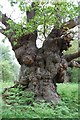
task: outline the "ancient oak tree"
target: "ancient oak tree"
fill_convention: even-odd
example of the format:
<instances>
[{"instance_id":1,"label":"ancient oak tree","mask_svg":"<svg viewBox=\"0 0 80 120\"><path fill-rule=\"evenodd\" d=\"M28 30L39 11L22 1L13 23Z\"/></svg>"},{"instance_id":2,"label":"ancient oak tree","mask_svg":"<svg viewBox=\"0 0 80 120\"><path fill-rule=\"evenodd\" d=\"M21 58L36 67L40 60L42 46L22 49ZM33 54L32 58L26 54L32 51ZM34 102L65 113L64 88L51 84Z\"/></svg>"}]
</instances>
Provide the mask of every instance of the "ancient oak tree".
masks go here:
<instances>
[{"instance_id":1,"label":"ancient oak tree","mask_svg":"<svg viewBox=\"0 0 80 120\"><path fill-rule=\"evenodd\" d=\"M73 40L70 29L74 28L75 26L79 25L79 6L75 6L74 4L66 2L58 2L52 3L40 2L32 2L30 6L25 2L21 2L21 0L17 0L21 11L26 13L26 19L18 23L15 22L5 14L3 14L0 10L0 22L6 27L1 27L0 32L6 36L9 40L12 46L12 48L18 61L21 66L21 69L19 79L19 83L20 85L25 87L26 90L33 91L35 94L35 98L40 99L44 99L48 101L52 101L56 102L60 99L57 90L56 82L60 83L64 81L66 73L68 66L73 59L79 57L80 55L80 51L76 53L68 55L64 55L63 51L68 50L68 49L71 45L71 40ZM36 41L39 36L40 34L42 41L44 37L44 41L43 44L41 48L37 48ZM11 2L12 7L14 4L14 2Z\"/></svg>"}]
</instances>

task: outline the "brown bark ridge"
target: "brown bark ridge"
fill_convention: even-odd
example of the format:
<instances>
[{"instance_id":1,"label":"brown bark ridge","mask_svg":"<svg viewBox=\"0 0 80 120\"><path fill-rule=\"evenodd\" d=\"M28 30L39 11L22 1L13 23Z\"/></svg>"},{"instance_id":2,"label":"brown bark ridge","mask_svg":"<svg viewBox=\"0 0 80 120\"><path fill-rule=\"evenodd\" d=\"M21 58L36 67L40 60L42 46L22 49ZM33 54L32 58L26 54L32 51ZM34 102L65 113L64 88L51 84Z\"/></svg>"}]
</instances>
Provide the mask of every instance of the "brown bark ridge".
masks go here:
<instances>
[{"instance_id":1,"label":"brown bark ridge","mask_svg":"<svg viewBox=\"0 0 80 120\"><path fill-rule=\"evenodd\" d=\"M74 59L77 55L78 58L78 53L76 53L73 55L63 56L63 50L67 50L70 46L70 41L73 39L67 34L65 34L66 30L63 30L65 26L69 28L72 28L79 24L74 20L66 22L60 29L58 29L55 27L53 28L51 32L45 40L43 44L42 48L39 49L36 47L37 31L35 31L32 33L26 34L20 37L17 41L17 45L14 46L13 42L16 41L16 38L13 37L15 33L15 31L12 31L8 34L3 31L5 31L10 28L9 24L7 22L10 18L7 17L6 14L2 14L0 11L0 15L2 15L2 19L0 19L0 21L4 24L6 28L5 29L1 29L0 32L7 36L9 40L10 41L16 57L21 66L21 69L19 79L19 84L23 86L25 86L26 90L33 91L35 94L36 99L44 99L48 101L52 101L55 103L56 103L60 100L60 96L58 95L57 90L56 82L61 83L59 82L64 82L65 76L66 76L66 72L68 65L68 61L72 60L72 58ZM28 11L26 12L27 16L27 22L29 22L29 19L32 19L36 13L37 12L33 9L34 10ZM34 3L33 2L32 7L34 7ZM14 24L16 24L15 22ZM75 57L73 57L74 55Z\"/></svg>"}]
</instances>

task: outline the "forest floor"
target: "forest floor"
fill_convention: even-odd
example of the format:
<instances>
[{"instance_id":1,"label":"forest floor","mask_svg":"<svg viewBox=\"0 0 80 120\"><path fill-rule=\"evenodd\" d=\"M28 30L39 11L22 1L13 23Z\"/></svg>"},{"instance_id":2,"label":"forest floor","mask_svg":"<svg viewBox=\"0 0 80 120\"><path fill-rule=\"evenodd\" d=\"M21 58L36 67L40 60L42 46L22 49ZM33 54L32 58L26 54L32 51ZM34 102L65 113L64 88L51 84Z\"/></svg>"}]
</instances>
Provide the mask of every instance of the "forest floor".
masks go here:
<instances>
[{"instance_id":1,"label":"forest floor","mask_svg":"<svg viewBox=\"0 0 80 120\"><path fill-rule=\"evenodd\" d=\"M32 94L26 93L19 90L21 89L16 88L12 88L11 91L8 91L7 101L5 101L9 104L4 103L4 101L2 101L2 99L1 95L0 96L0 118L3 117L1 118L6 118L6 120L9 118L37 118L43 120L41 119L48 118L78 118L80 117L79 114L79 109L78 109L80 106L78 98L78 84L76 83L64 83L62 84L58 84L58 93L60 94L61 98L61 100L58 105L54 106L52 103L48 103L44 101L39 102L35 102L33 99L33 98ZM9 87L14 84L10 82L6 82L8 83L0 83L0 94L2 93L2 92L5 87Z\"/></svg>"}]
</instances>

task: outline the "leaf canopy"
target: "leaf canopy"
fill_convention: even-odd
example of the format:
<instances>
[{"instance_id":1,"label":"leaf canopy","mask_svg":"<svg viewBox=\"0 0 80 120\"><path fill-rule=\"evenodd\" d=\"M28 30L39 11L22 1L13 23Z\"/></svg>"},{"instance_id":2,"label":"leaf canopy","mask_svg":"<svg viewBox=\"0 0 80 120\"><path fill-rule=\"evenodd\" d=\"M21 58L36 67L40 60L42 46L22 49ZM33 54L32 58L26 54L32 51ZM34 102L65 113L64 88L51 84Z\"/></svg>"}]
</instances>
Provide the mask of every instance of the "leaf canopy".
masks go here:
<instances>
[{"instance_id":1,"label":"leaf canopy","mask_svg":"<svg viewBox=\"0 0 80 120\"><path fill-rule=\"evenodd\" d=\"M13 35L17 38L21 36L23 35L21 34L24 34L32 32L36 30L41 34L43 34L45 30L45 35L46 35L50 32L52 27L55 26L57 26L59 28L61 27L63 23L74 18L75 16L79 16L80 8L80 6L76 5L71 2L67 2L66 0L65 1L61 0L55 1L46 2L45 0L41 2L39 1L35 2L35 0L34 0L35 4L35 5L32 9L31 6L26 0L22 1L24 0L8 0L11 4L12 8L15 4L18 4L18 8L19 6L21 13L22 11L22 19L18 24L14 25L13 21L9 20L8 22L10 26L10 29L14 30L15 31L15 35ZM28 12L34 9L36 12L36 13L34 17L27 22L26 14L24 17L23 12L24 14L27 10ZM11 32L11 30L7 30L9 31L7 32ZM23 29L24 27L24 31Z\"/></svg>"}]
</instances>

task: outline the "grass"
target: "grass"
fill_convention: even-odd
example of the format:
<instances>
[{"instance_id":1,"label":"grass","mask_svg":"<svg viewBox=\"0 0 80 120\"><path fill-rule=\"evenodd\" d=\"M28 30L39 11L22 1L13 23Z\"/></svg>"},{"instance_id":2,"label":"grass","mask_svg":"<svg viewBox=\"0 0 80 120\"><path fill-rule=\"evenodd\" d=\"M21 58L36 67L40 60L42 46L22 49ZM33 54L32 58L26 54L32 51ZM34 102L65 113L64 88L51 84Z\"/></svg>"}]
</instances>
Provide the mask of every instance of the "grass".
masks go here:
<instances>
[{"instance_id":1,"label":"grass","mask_svg":"<svg viewBox=\"0 0 80 120\"><path fill-rule=\"evenodd\" d=\"M61 100L57 106L53 106L53 104L51 103L46 103L43 101L39 102L35 102L33 99L33 96L35 96L31 93L22 92L20 89L16 88L14 90L14 88L9 91L8 90L8 94L11 94L8 97L7 102L11 103L10 104L0 103L2 104L2 117L7 119L8 118L40 118L42 120L44 118L79 118L78 113L78 108L80 105L78 103L78 84L76 83L67 83L63 84L58 84L58 92L61 96L62 99ZM0 85L0 89L2 86L3 88L11 86L14 83L1 83ZM0 90L1 93L3 91L1 90ZM0 101L1 102L1 99Z\"/></svg>"}]
</instances>

